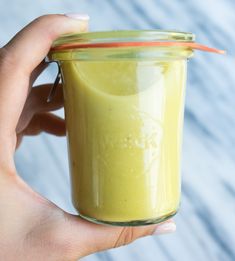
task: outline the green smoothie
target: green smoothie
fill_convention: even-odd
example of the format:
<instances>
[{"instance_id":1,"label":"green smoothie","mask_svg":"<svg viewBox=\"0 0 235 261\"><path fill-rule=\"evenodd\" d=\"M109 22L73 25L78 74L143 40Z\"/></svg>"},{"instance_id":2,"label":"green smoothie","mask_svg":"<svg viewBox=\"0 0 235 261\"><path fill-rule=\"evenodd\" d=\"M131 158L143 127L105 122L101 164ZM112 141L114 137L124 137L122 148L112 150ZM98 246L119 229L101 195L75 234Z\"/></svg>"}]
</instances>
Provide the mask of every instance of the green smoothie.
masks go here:
<instances>
[{"instance_id":1,"label":"green smoothie","mask_svg":"<svg viewBox=\"0 0 235 261\"><path fill-rule=\"evenodd\" d=\"M180 198L180 168L181 138L183 118L186 69L186 61L183 59L163 61L127 59L123 60L110 59L102 61L82 61L74 60L60 62L63 74L66 122L67 127L73 204L80 214L86 218L108 223L123 224L135 221L160 221L176 213Z\"/></svg>"}]
</instances>

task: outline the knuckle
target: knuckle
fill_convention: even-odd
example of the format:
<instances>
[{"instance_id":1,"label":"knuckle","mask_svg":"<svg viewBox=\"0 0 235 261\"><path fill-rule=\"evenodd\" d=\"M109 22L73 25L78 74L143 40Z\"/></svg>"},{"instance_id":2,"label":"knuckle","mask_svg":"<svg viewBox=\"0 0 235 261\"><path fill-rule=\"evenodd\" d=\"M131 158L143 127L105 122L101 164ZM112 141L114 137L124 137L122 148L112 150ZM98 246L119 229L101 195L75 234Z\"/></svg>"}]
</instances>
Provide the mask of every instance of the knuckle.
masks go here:
<instances>
[{"instance_id":1,"label":"knuckle","mask_svg":"<svg viewBox=\"0 0 235 261\"><path fill-rule=\"evenodd\" d=\"M64 16L60 14L46 14L48 15L43 15L36 18L33 22L33 23L44 24L49 26L53 26L54 23L56 23L56 21L62 17Z\"/></svg>"},{"instance_id":2,"label":"knuckle","mask_svg":"<svg viewBox=\"0 0 235 261\"><path fill-rule=\"evenodd\" d=\"M118 248L116 247L124 246L132 242L136 239L135 230L135 228L133 227L123 227L114 243L113 248Z\"/></svg>"},{"instance_id":3,"label":"knuckle","mask_svg":"<svg viewBox=\"0 0 235 261\"><path fill-rule=\"evenodd\" d=\"M19 69L19 64L16 58L13 53L9 50L8 50L6 46L5 46L0 49L0 69L4 71L2 72L7 71L8 73L9 69L14 69L15 71L18 67Z\"/></svg>"},{"instance_id":4,"label":"knuckle","mask_svg":"<svg viewBox=\"0 0 235 261\"><path fill-rule=\"evenodd\" d=\"M54 14L45 14L47 15L43 15L38 17L33 21L39 23L48 21L60 15Z\"/></svg>"},{"instance_id":5,"label":"knuckle","mask_svg":"<svg viewBox=\"0 0 235 261\"><path fill-rule=\"evenodd\" d=\"M40 16L33 21L33 24L37 24L38 25L38 29L40 32L44 37L48 37L49 39L54 38L58 29L58 25L61 21L62 18L64 18L64 15L60 14L48 14L46 15Z\"/></svg>"},{"instance_id":6,"label":"knuckle","mask_svg":"<svg viewBox=\"0 0 235 261\"><path fill-rule=\"evenodd\" d=\"M5 47L1 47L3 48L0 48L0 61L2 61L6 55L7 51Z\"/></svg>"}]
</instances>

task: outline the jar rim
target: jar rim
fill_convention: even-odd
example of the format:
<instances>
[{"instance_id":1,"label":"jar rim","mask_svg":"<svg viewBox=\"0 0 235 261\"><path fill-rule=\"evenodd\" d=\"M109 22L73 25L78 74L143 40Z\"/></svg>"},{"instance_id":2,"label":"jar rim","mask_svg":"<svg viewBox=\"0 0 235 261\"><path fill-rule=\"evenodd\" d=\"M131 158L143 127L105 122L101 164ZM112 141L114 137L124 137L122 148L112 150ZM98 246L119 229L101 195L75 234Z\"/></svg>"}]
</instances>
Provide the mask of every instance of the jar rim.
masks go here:
<instances>
[{"instance_id":1,"label":"jar rim","mask_svg":"<svg viewBox=\"0 0 235 261\"><path fill-rule=\"evenodd\" d=\"M186 48L191 50L195 50L195 49L208 52L212 52L222 54L226 53L224 51L209 47L195 42L195 35L189 32L172 31L162 30L118 30L114 31L85 32L81 33L69 34L63 35L53 42L50 52L57 52L67 50L79 49L83 50L87 48L96 48L137 47L175 47Z\"/></svg>"},{"instance_id":2,"label":"jar rim","mask_svg":"<svg viewBox=\"0 0 235 261\"><path fill-rule=\"evenodd\" d=\"M119 42L123 43L128 42L134 42L132 43L139 42L169 42L195 42L195 35L191 33L187 32L160 30L116 30L114 31L105 31L89 32L63 35L53 42L52 48L55 48L65 44L77 43L80 44L97 44L108 43L110 44Z\"/></svg>"}]
</instances>

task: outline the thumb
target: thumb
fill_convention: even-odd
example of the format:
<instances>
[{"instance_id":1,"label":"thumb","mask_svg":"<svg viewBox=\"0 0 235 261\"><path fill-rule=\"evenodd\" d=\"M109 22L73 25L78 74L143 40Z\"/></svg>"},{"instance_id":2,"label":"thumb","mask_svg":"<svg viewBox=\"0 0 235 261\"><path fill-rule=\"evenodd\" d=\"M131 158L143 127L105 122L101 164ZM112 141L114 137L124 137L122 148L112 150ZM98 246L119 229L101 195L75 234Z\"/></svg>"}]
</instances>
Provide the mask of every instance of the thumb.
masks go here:
<instances>
[{"instance_id":1,"label":"thumb","mask_svg":"<svg viewBox=\"0 0 235 261\"><path fill-rule=\"evenodd\" d=\"M96 252L126 245L141 237L152 235L157 235L174 232L176 229L176 225L171 219L162 223L155 225L140 226L130 227L122 227L103 225L95 224L87 221L76 216L71 215L66 213L66 225L60 227L64 230L60 232L66 237L64 238L67 242L67 246L69 251L67 251L68 256L68 260L74 260Z\"/></svg>"}]
</instances>

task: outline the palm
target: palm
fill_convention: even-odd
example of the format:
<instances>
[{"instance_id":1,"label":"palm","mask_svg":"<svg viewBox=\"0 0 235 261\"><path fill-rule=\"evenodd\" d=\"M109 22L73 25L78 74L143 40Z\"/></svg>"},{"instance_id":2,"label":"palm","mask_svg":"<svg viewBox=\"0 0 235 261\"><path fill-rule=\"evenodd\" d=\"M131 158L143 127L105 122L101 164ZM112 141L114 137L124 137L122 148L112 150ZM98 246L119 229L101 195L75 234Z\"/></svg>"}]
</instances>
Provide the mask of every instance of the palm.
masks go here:
<instances>
[{"instance_id":1,"label":"palm","mask_svg":"<svg viewBox=\"0 0 235 261\"><path fill-rule=\"evenodd\" d=\"M4 205L4 211L1 212L0 227L1 231L0 238L0 242L5 242L5 246L11 249L15 249L14 253L15 257L10 260L19 260L18 257L23 255L23 253L27 252L27 257L25 260L69 260L79 257L78 251L74 252L69 249L68 246L73 248L72 243L75 242L73 237L71 220L73 220L72 216L64 212L60 209L34 192L18 178L14 177L15 178L6 180L1 188L0 206ZM37 253L37 259L35 257L35 253ZM77 233L77 238L80 236Z\"/></svg>"}]
</instances>

